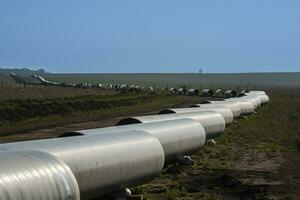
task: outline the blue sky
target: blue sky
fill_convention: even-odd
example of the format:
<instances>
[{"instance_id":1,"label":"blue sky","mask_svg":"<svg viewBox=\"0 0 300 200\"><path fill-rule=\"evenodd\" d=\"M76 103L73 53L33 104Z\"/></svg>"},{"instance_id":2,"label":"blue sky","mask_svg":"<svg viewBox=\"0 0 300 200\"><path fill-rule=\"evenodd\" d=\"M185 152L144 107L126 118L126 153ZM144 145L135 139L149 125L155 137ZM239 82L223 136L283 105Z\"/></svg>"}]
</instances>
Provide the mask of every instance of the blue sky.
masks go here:
<instances>
[{"instance_id":1,"label":"blue sky","mask_svg":"<svg viewBox=\"0 0 300 200\"><path fill-rule=\"evenodd\" d=\"M0 0L0 67L20 67L43 68L52 72L195 72L201 67L206 73L231 72L300 71L300 0L159 0L48 0L44 1L38 0Z\"/></svg>"}]
</instances>

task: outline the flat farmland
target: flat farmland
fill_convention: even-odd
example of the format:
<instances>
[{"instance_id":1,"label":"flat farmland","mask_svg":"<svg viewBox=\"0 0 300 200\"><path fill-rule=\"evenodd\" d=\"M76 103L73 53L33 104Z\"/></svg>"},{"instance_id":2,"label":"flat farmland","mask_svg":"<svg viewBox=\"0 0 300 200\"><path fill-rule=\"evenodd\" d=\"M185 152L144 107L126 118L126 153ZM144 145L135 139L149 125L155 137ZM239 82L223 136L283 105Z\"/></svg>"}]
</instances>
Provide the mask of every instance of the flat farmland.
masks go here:
<instances>
[{"instance_id":1,"label":"flat farmland","mask_svg":"<svg viewBox=\"0 0 300 200\"><path fill-rule=\"evenodd\" d=\"M105 83L136 84L145 86L164 87L176 87L183 86L201 88L207 87L216 89L219 88L228 89L240 87L241 88L243 87L264 89L281 87L296 88L300 88L300 73L258 73L212 74L182 73L116 73L112 74L108 73L90 74L63 74L52 73L43 75L47 79L53 81L72 84L73 83ZM15 81L6 75L0 75L0 81L2 81L6 84L13 84Z\"/></svg>"},{"instance_id":2,"label":"flat farmland","mask_svg":"<svg viewBox=\"0 0 300 200\"><path fill-rule=\"evenodd\" d=\"M139 84L145 86L168 87L188 86L192 87L201 88L205 87L216 88L247 87L257 87L261 88L276 87L300 87L300 73L253 73L231 74L208 74L186 73L163 73L127 74L122 74L47 74L46 78L54 81L70 83L92 82L111 83L116 83Z\"/></svg>"}]
</instances>

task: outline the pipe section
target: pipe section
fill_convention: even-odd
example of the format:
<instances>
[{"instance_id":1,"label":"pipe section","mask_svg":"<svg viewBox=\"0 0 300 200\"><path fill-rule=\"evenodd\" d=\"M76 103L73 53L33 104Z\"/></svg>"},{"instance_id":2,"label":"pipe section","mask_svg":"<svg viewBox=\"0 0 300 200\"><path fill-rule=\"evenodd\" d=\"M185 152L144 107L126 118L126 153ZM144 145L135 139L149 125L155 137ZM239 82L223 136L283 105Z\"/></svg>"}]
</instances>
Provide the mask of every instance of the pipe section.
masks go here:
<instances>
[{"instance_id":1,"label":"pipe section","mask_svg":"<svg viewBox=\"0 0 300 200\"><path fill-rule=\"evenodd\" d=\"M185 113L176 114L160 115L138 116L126 118L123 119L118 122L117 125L124 125L141 123L145 123L163 121L175 119L189 118L197 121L204 127L206 135L206 140L211 139L216 137L220 135L225 129L225 121L221 114L218 113L213 111L203 111L199 112L195 112Z\"/></svg>"},{"instance_id":2,"label":"pipe section","mask_svg":"<svg viewBox=\"0 0 300 200\"><path fill-rule=\"evenodd\" d=\"M237 92L233 90L228 90L224 92L224 96L227 98L237 97L235 96L237 96Z\"/></svg>"},{"instance_id":3,"label":"pipe section","mask_svg":"<svg viewBox=\"0 0 300 200\"><path fill-rule=\"evenodd\" d=\"M167 114L178 113L176 114L183 113L194 112L209 111L213 111L218 113L222 115L224 119L226 124L229 124L233 122L233 115L232 111L228 108L221 106L217 106L209 108L197 107L183 108L165 109L159 112L159 114Z\"/></svg>"},{"instance_id":4,"label":"pipe section","mask_svg":"<svg viewBox=\"0 0 300 200\"><path fill-rule=\"evenodd\" d=\"M133 130L142 131L146 132L154 136L159 140L163 147L165 155L166 161L174 160L181 156L189 155L195 153L200 150L201 147L203 147L206 141L206 136L205 131L203 127L200 123L195 120L186 118L187 119L181 119L153 122L142 124L135 124L119 126L103 128L92 129L76 131L77 134L92 137L95 135L104 134L109 134L118 132L122 135L122 132Z\"/></svg>"},{"instance_id":5,"label":"pipe section","mask_svg":"<svg viewBox=\"0 0 300 200\"><path fill-rule=\"evenodd\" d=\"M241 109L241 115L248 115L254 113L255 109L254 103L256 106L256 101L254 101L254 102L247 99L244 99L240 97L241 98L233 98L229 100L225 100L229 102L234 102L239 105L239 106Z\"/></svg>"},{"instance_id":6,"label":"pipe section","mask_svg":"<svg viewBox=\"0 0 300 200\"><path fill-rule=\"evenodd\" d=\"M0 199L3 200L72 200L79 200L80 198L78 184L71 170L67 165L48 153L36 151L27 151L0 152Z\"/></svg>"},{"instance_id":7,"label":"pipe section","mask_svg":"<svg viewBox=\"0 0 300 200\"><path fill-rule=\"evenodd\" d=\"M213 90L209 89L203 89L201 92L202 96L207 96L205 97L212 96L213 96L214 92Z\"/></svg>"},{"instance_id":8,"label":"pipe section","mask_svg":"<svg viewBox=\"0 0 300 200\"><path fill-rule=\"evenodd\" d=\"M223 106L228 108L232 111L233 115L234 118L239 117L241 114L241 108L237 103L229 101L209 101L209 103L201 104L196 104L189 106L192 107L196 107L207 108L211 108L217 106Z\"/></svg>"},{"instance_id":9,"label":"pipe section","mask_svg":"<svg viewBox=\"0 0 300 200\"><path fill-rule=\"evenodd\" d=\"M140 131L127 131L129 132L93 135L93 137L73 137L49 139L21 142L1 144L0 151L31 150L36 150L50 153L68 165L76 178L80 189L80 195L82 199L93 199L100 196L120 189L120 187L129 187L145 183L156 177L161 171L163 167L165 158L163 149L157 138L147 133Z\"/></svg>"}]
</instances>

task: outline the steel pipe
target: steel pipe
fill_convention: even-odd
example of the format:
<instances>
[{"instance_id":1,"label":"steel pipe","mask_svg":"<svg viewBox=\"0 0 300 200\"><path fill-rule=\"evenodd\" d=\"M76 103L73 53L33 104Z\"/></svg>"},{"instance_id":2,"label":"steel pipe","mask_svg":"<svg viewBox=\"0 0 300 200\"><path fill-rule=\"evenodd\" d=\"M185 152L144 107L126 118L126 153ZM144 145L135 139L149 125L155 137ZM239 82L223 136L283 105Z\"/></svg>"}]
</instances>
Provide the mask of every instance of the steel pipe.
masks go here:
<instances>
[{"instance_id":1,"label":"steel pipe","mask_svg":"<svg viewBox=\"0 0 300 200\"><path fill-rule=\"evenodd\" d=\"M3 200L72 200L79 200L80 198L78 185L74 175L67 165L48 153L36 151L14 151L10 152L0 152L0 199Z\"/></svg>"},{"instance_id":2,"label":"steel pipe","mask_svg":"<svg viewBox=\"0 0 300 200\"><path fill-rule=\"evenodd\" d=\"M120 187L128 187L142 184L151 180L157 176L162 170L164 163L164 151L160 143L157 138L147 133L140 131L129 131L123 133L101 134L90 137L81 136L30 141L1 144L0 151L29 150L37 150L50 153L68 165L75 176L79 186L80 192L81 199L93 199L100 196L120 189Z\"/></svg>"},{"instance_id":3,"label":"steel pipe","mask_svg":"<svg viewBox=\"0 0 300 200\"><path fill-rule=\"evenodd\" d=\"M261 102L261 104L264 104L269 102L269 98L268 95L264 94L266 93L260 92L255 92L257 93L249 92L251 93L246 93L246 97L251 98L251 97L254 98L259 98Z\"/></svg>"},{"instance_id":4,"label":"steel pipe","mask_svg":"<svg viewBox=\"0 0 300 200\"><path fill-rule=\"evenodd\" d=\"M203 89L201 92L202 96L213 96L214 92L213 90L209 89Z\"/></svg>"},{"instance_id":5,"label":"steel pipe","mask_svg":"<svg viewBox=\"0 0 300 200\"><path fill-rule=\"evenodd\" d=\"M193 112L208 111L213 111L218 113L222 115L224 119L226 124L229 124L233 122L233 115L232 111L228 108L221 106L216 106L209 108L197 107L183 108L165 109L159 112L159 114L167 114L178 113L176 114L183 113Z\"/></svg>"},{"instance_id":6,"label":"steel pipe","mask_svg":"<svg viewBox=\"0 0 300 200\"><path fill-rule=\"evenodd\" d=\"M224 131L225 127L225 121L221 114L218 113L213 111L202 111L200 112L195 112L185 113L175 114L161 115L139 116L125 118L121 120L116 124L119 125L124 125L141 123L145 123L163 121L175 119L189 118L198 121L204 127L206 135L206 140L214 138L218 136Z\"/></svg>"},{"instance_id":7,"label":"steel pipe","mask_svg":"<svg viewBox=\"0 0 300 200\"><path fill-rule=\"evenodd\" d=\"M259 95L259 97L261 100L262 104L265 104L269 102L269 98L268 95Z\"/></svg>"},{"instance_id":8,"label":"steel pipe","mask_svg":"<svg viewBox=\"0 0 300 200\"><path fill-rule=\"evenodd\" d=\"M259 97L261 101L262 104L267 103L269 102L269 98L267 94L263 91L251 91L244 93L248 96L252 96Z\"/></svg>"},{"instance_id":9,"label":"steel pipe","mask_svg":"<svg viewBox=\"0 0 300 200\"><path fill-rule=\"evenodd\" d=\"M256 101L253 103L251 100L240 98L233 98L229 100L226 101L230 102L234 102L239 105L239 106L241 109L241 115L248 115L254 113L255 109L254 103L256 105Z\"/></svg>"},{"instance_id":10,"label":"steel pipe","mask_svg":"<svg viewBox=\"0 0 300 200\"><path fill-rule=\"evenodd\" d=\"M225 101L209 101L209 103L201 104L194 104L189 107L196 107L207 108L211 108L217 106L223 106L228 108L232 111L233 115L234 118L239 117L241 114L241 107L237 104L235 102Z\"/></svg>"},{"instance_id":11,"label":"steel pipe","mask_svg":"<svg viewBox=\"0 0 300 200\"><path fill-rule=\"evenodd\" d=\"M237 97L235 96L237 96L237 92L234 90L228 90L224 92L224 96L227 98Z\"/></svg>"},{"instance_id":12,"label":"steel pipe","mask_svg":"<svg viewBox=\"0 0 300 200\"><path fill-rule=\"evenodd\" d=\"M144 131L154 136L159 140L163 147L165 155L166 162L173 160L181 156L189 155L199 151L201 147L205 144L206 139L205 131L202 125L198 121L191 119L185 118L187 119L181 119L153 122L142 124L135 124L119 126L103 128L92 129L76 131L69 134L77 133L79 135L92 136L100 134L109 134L118 132L120 133L131 130Z\"/></svg>"},{"instance_id":13,"label":"steel pipe","mask_svg":"<svg viewBox=\"0 0 300 200\"><path fill-rule=\"evenodd\" d=\"M199 91L198 89L188 89L186 93L186 95L193 96L198 96L200 92Z\"/></svg>"},{"instance_id":14,"label":"steel pipe","mask_svg":"<svg viewBox=\"0 0 300 200\"><path fill-rule=\"evenodd\" d=\"M253 105L255 109L259 108L261 104L261 101L259 97L258 96L254 96L250 95L252 96L243 96L236 99L243 100L245 100L250 101Z\"/></svg>"}]
</instances>

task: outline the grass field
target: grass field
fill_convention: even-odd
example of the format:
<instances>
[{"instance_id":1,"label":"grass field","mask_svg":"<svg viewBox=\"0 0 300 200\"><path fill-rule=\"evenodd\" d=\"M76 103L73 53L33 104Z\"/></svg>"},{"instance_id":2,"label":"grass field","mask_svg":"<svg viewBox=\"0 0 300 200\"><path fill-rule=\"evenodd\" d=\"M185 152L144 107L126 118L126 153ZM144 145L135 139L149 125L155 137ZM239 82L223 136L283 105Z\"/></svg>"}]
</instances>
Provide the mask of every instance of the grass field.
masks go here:
<instances>
[{"instance_id":1,"label":"grass field","mask_svg":"<svg viewBox=\"0 0 300 200\"><path fill-rule=\"evenodd\" d=\"M267 89L279 87L294 87L300 88L300 73L259 73L225 74L211 74L183 73L174 74L168 73L160 74L162 73L152 74L113 74L56 74L54 73L45 75L46 78L52 81L68 83L82 83L86 82L103 83L116 83L137 84L145 86L166 87L174 87L183 86L201 88L215 88L232 89L236 87L253 89L258 88L263 89ZM4 75L0 75L0 81L12 83L12 79Z\"/></svg>"},{"instance_id":2,"label":"grass field","mask_svg":"<svg viewBox=\"0 0 300 200\"><path fill-rule=\"evenodd\" d=\"M98 96L104 96L115 95L119 93L119 92L113 90L94 88L74 88L70 87L66 88L62 87L56 87L46 86L48 87L40 86L29 86L29 85L25 88L21 85L17 87L13 86L5 87L0 88L0 101L6 100L19 99L36 99L55 98L59 98L83 96L89 96L93 95Z\"/></svg>"},{"instance_id":3,"label":"grass field","mask_svg":"<svg viewBox=\"0 0 300 200\"><path fill-rule=\"evenodd\" d=\"M62 82L66 81L70 83L73 82L82 82L86 81L95 82L104 82L109 83L113 82L122 83L139 84L147 86L168 87L176 87L179 85L183 85L193 87L202 88L206 87L215 88L229 88L238 86L243 87L267 87L300 87L300 73L264 73L242 74L201 74L191 73L189 74L52 74L48 76L50 80L51 79Z\"/></svg>"}]
</instances>

